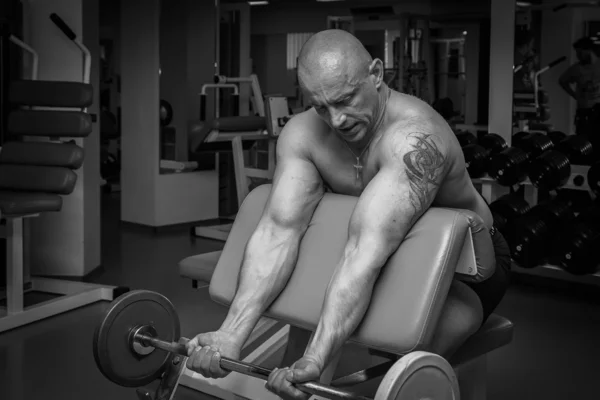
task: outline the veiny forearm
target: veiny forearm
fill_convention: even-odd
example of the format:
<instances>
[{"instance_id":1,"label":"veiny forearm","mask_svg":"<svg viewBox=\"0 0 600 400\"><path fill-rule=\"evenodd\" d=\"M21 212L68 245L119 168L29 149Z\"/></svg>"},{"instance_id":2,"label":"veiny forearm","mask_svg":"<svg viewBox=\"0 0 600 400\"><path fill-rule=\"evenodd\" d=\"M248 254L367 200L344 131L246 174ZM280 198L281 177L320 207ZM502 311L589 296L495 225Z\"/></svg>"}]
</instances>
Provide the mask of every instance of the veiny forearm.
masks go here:
<instances>
[{"instance_id":1,"label":"veiny forearm","mask_svg":"<svg viewBox=\"0 0 600 400\"><path fill-rule=\"evenodd\" d=\"M362 255L357 251L348 257L344 257L333 276L327 291L319 324L312 339L307 348L305 355L317 361L323 370L333 356L350 337L362 320L370 303L374 285L381 268L385 261L375 255L370 256L366 253Z\"/></svg>"},{"instance_id":2,"label":"veiny forearm","mask_svg":"<svg viewBox=\"0 0 600 400\"><path fill-rule=\"evenodd\" d=\"M227 316L220 329L231 333L243 343L247 340L261 316L286 285L297 261L298 252L300 241L300 235L296 232L276 232L263 230L256 232L248 242L239 280L237 291Z\"/></svg>"}]
</instances>

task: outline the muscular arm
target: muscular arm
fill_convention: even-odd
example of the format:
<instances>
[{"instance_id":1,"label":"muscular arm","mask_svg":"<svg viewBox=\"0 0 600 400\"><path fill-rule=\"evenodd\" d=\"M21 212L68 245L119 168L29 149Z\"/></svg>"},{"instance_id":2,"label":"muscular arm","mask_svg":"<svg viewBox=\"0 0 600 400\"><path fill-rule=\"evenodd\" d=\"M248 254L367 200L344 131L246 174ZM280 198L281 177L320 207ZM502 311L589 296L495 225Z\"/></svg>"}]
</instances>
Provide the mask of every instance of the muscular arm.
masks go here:
<instances>
[{"instance_id":1,"label":"muscular arm","mask_svg":"<svg viewBox=\"0 0 600 400\"><path fill-rule=\"evenodd\" d=\"M332 357L348 339L362 319L369 305L374 285L381 268L398 247L414 223L430 206L448 170L447 152L444 142L429 129L412 125L401 129L409 129L405 140L401 143L391 144L388 159L360 197L350 222L349 237L344 254L337 267L328 287L319 324L304 355L315 361L323 369Z\"/></svg>"},{"instance_id":2,"label":"muscular arm","mask_svg":"<svg viewBox=\"0 0 600 400\"><path fill-rule=\"evenodd\" d=\"M299 120L290 120L279 137L277 148L277 164L271 193L259 224L247 244L242 265L237 291L227 316L219 330L232 334L241 344L245 343L260 317L285 286L296 263L300 241L306 230L316 207L324 193L322 180L316 168L306 155L306 145L302 140L307 136L301 131L308 128Z\"/></svg>"}]
</instances>

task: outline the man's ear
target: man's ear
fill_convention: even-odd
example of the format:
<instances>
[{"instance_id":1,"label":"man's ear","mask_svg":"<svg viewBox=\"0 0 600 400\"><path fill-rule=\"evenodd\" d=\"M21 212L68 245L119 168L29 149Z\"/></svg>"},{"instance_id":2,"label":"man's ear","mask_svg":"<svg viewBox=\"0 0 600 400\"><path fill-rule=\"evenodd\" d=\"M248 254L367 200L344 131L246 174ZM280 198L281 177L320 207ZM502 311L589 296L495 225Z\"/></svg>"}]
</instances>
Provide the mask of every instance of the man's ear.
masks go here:
<instances>
[{"instance_id":1,"label":"man's ear","mask_svg":"<svg viewBox=\"0 0 600 400\"><path fill-rule=\"evenodd\" d=\"M376 58L372 61L369 67L369 73L370 77L375 85L378 90L383 82L384 74L384 68L383 63L380 59Z\"/></svg>"}]
</instances>

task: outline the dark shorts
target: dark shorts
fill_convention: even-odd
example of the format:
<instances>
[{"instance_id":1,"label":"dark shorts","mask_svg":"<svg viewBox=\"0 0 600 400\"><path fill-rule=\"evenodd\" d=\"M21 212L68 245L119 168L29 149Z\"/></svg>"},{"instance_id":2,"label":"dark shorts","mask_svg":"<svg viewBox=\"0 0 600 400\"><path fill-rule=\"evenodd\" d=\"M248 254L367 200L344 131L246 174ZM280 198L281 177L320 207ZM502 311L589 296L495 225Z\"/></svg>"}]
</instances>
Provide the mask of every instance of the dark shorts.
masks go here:
<instances>
[{"instance_id":1,"label":"dark shorts","mask_svg":"<svg viewBox=\"0 0 600 400\"><path fill-rule=\"evenodd\" d=\"M500 232L496 229L493 229L492 240L494 246L496 262L496 269L493 275L489 278L482 282L477 283L471 282L467 283L475 292L481 300L484 316L483 323L492 314L506 293L509 283L510 278L511 262L510 247Z\"/></svg>"}]
</instances>

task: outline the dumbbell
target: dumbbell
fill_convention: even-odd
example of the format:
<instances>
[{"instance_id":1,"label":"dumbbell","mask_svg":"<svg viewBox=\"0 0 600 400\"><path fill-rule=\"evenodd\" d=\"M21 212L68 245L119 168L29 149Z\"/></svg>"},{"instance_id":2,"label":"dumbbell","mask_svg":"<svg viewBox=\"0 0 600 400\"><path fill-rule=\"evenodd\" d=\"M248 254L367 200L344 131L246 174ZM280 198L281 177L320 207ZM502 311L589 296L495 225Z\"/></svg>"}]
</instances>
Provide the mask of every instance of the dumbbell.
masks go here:
<instances>
[{"instance_id":1,"label":"dumbbell","mask_svg":"<svg viewBox=\"0 0 600 400\"><path fill-rule=\"evenodd\" d=\"M488 168L488 174L502 186L512 186L524 181L527 177L527 172L531 161L535 159L553 146L552 141L545 135L541 133L527 133L522 135L518 134L513 136L513 146L506 149L490 157Z\"/></svg>"},{"instance_id":2,"label":"dumbbell","mask_svg":"<svg viewBox=\"0 0 600 400\"><path fill-rule=\"evenodd\" d=\"M149 384L162 376L160 388L171 393L175 390L187 358L186 339L179 338L180 328L178 315L172 303L161 294L145 290L135 290L122 295L112 302L94 333L93 347L96 364L104 376L116 384L127 387L141 387ZM394 363L385 375L376 393L374 400L386 400L413 399L416 392L420 398L439 399L459 398L458 381L451 366L443 357L423 351L414 351L404 356ZM365 396L316 382L306 382L294 385L301 391L329 399L364 400L373 400ZM267 380L272 371L263 367L227 358L221 356L220 367L224 370ZM146 398L151 396L146 392L141 395ZM169 373L174 368L176 373ZM172 398L163 396L159 398Z\"/></svg>"},{"instance_id":3,"label":"dumbbell","mask_svg":"<svg viewBox=\"0 0 600 400\"><path fill-rule=\"evenodd\" d=\"M563 140L567 138L567 136L564 132L555 130L552 130L547 133L547 135L554 144L555 146Z\"/></svg>"},{"instance_id":4,"label":"dumbbell","mask_svg":"<svg viewBox=\"0 0 600 400\"><path fill-rule=\"evenodd\" d=\"M550 262L553 264L574 275L580 275L593 274L599 270L600 260L600 223L600 205L596 203L589 208L577 216L576 220L558 235L555 238L551 246L551 251Z\"/></svg>"},{"instance_id":5,"label":"dumbbell","mask_svg":"<svg viewBox=\"0 0 600 400\"><path fill-rule=\"evenodd\" d=\"M490 204L489 208L492 213L494 221L494 224L499 231L504 235L512 229L512 222L526 214L531 210L531 206L527 201L515 194L507 194L500 197Z\"/></svg>"},{"instance_id":6,"label":"dumbbell","mask_svg":"<svg viewBox=\"0 0 600 400\"><path fill-rule=\"evenodd\" d=\"M592 197L588 191L573 189L566 189L563 188L556 190L557 194L556 198L568 203L570 208L576 213L580 213L592 206L594 202Z\"/></svg>"},{"instance_id":7,"label":"dumbbell","mask_svg":"<svg viewBox=\"0 0 600 400\"><path fill-rule=\"evenodd\" d=\"M457 130L456 132L455 130L455 136L456 136L461 147L462 148L470 144L476 143L477 141L477 136L472 133L468 131L461 130Z\"/></svg>"},{"instance_id":8,"label":"dumbbell","mask_svg":"<svg viewBox=\"0 0 600 400\"><path fill-rule=\"evenodd\" d=\"M499 134L489 133L480 138L477 143L472 143L465 146L462 149L468 173L471 178L480 178L486 174L488 162L490 157L502 151L508 147L506 141Z\"/></svg>"},{"instance_id":9,"label":"dumbbell","mask_svg":"<svg viewBox=\"0 0 600 400\"><path fill-rule=\"evenodd\" d=\"M548 258L548 242L553 238L555 233L564 231L565 227L575 219L575 214L568 202L555 198L547 202L538 204L530 210L530 211L511 222L511 228L506 231L506 239L511 251L511 255L514 261L520 266L524 268L534 268L544 263Z\"/></svg>"},{"instance_id":10,"label":"dumbbell","mask_svg":"<svg viewBox=\"0 0 600 400\"><path fill-rule=\"evenodd\" d=\"M592 145L585 137L581 136L571 135L557 144L554 149L546 151L531 162L528 171L528 176L533 185L538 188L546 190L553 190L562 186L567 183L571 175L571 165L582 165L589 162L592 152ZM583 185L586 178L582 177L573 181L576 184Z\"/></svg>"},{"instance_id":11,"label":"dumbbell","mask_svg":"<svg viewBox=\"0 0 600 400\"><path fill-rule=\"evenodd\" d=\"M588 171L587 176L587 180L589 187L592 191L594 193L598 196L600 196L600 162L596 162L591 165Z\"/></svg>"}]
</instances>

